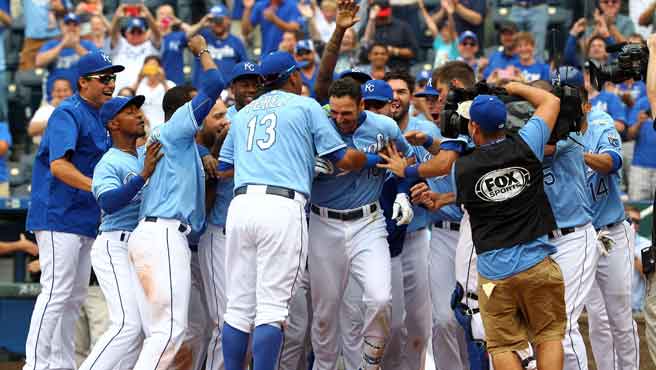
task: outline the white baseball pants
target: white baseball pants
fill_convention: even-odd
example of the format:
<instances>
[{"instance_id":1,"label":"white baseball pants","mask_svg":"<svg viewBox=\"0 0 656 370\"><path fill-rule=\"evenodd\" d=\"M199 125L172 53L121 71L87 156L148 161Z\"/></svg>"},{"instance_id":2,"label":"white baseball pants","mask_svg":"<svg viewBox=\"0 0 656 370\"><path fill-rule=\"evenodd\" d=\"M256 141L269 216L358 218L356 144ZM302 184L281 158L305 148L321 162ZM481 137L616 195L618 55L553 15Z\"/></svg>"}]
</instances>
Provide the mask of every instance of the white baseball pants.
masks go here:
<instances>
[{"instance_id":1,"label":"white baseball pants","mask_svg":"<svg viewBox=\"0 0 656 370\"><path fill-rule=\"evenodd\" d=\"M314 370L334 370L337 365L340 339L339 332L339 319L342 301L350 273L362 288L365 311L363 328L364 350L368 356L378 361L390 334L391 288L390 255L386 238L387 234L382 211L379 210L358 220L342 221L310 213L310 228L312 232L308 261L309 267L313 311L312 340L315 355Z\"/></svg>"},{"instance_id":2,"label":"white baseball pants","mask_svg":"<svg viewBox=\"0 0 656 370\"><path fill-rule=\"evenodd\" d=\"M639 340L637 336L637 328L632 316L631 299L631 282L633 270L633 255L635 239L634 231L626 221L608 229L615 244L610 251L608 256L600 256L596 273L596 287L586 302L586 309L588 313L590 338L591 345L597 366L604 369L637 370L639 366Z\"/></svg>"},{"instance_id":3,"label":"white baseball pants","mask_svg":"<svg viewBox=\"0 0 656 370\"><path fill-rule=\"evenodd\" d=\"M384 356L383 365L384 369L401 369L404 363L408 370L417 370L423 368L425 363L428 340L431 335L431 303L428 279L428 261L430 242L430 234L428 228L406 234L402 253L396 258L392 259L392 334ZM400 323L395 322L395 318L402 318ZM394 312L405 312L405 315L398 315Z\"/></svg>"},{"instance_id":4,"label":"white baseball pants","mask_svg":"<svg viewBox=\"0 0 656 370\"><path fill-rule=\"evenodd\" d=\"M74 342L75 323L78 317L80 308L86 296L91 271L90 250L94 239L80 235L51 231L35 231L39 252L39 258L41 269L41 291L37 298L32 315L26 345L26 358L23 370L41 370L76 369ZM52 343L58 338L67 338L60 342Z\"/></svg>"},{"instance_id":5,"label":"white baseball pants","mask_svg":"<svg viewBox=\"0 0 656 370\"><path fill-rule=\"evenodd\" d=\"M596 243L596 233L592 225L590 224L577 228L573 233L548 240L557 247L557 251L552 257L558 264L562 272L565 284L565 299L567 318L567 324L565 336L563 341L564 353L564 370L587 370L587 354L583 339L579 331L578 320L581 314L588 295L592 288L599 257L599 253Z\"/></svg>"},{"instance_id":6,"label":"white baseball pants","mask_svg":"<svg viewBox=\"0 0 656 370\"><path fill-rule=\"evenodd\" d=\"M128 257L128 241L131 233L120 231L100 233L93 245L91 252L91 261L97 278L106 300L110 323L109 327L100 338L85 361L81 365L79 370L125 370L132 369L136 361L143 340L141 318L134 288L134 271L130 265Z\"/></svg>"},{"instance_id":7,"label":"white baseball pants","mask_svg":"<svg viewBox=\"0 0 656 370\"><path fill-rule=\"evenodd\" d=\"M128 243L129 260L136 273L132 275L134 288L145 335L145 341L133 370L166 370L171 365L183 341L188 324L188 315L191 281L190 264L191 252L188 246L186 234L180 231L180 222L176 220L158 218L156 222L141 220L132 234Z\"/></svg>"},{"instance_id":8,"label":"white baseball pants","mask_svg":"<svg viewBox=\"0 0 656 370\"><path fill-rule=\"evenodd\" d=\"M455 288L456 282L455 272L456 266L455 260L456 250L460 236L459 232L434 227L431 231L431 238L429 260L429 272L432 306L432 345L435 364L435 369L447 369L451 368L464 369L468 368L468 355L466 342L463 329L457 321L450 304L452 294Z\"/></svg>"},{"instance_id":9,"label":"white baseball pants","mask_svg":"<svg viewBox=\"0 0 656 370\"><path fill-rule=\"evenodd\" d=\"M345 369L357 369L362 360L363 336L362 338L364 316L363 293L362 287L357 282L352 275L349 275L347 286L345 291L340 310L339 323L340 326L339 330L341 338L341 351L343 360L345 365ZM394 322L393 311L391 321ZM403 318L397 321L403 321Z\"/></svg>"},{"instance_id":10,"label":"white baseball pants","mask_svg":"<svg viewBox=\"0 0 656 370\"><path fill-rule=\"evenodd\" d=\"M308 240L306 219L304 210L305 198L297 192L296 199L292 200L281 196L265 194L266 186L249 186L246 194L236 196L232 201L228 210L226 233L227 308L225 315L225 322L242 332L251 332L255 326L272 323L282 323L288 318L290 302L305 267Z\"/></svg>"},{"instance_id":11,"label":"white baseball pants","mask_svg":"<svg viewBox=\"0 0 656 370\"><path fill-rule=\"evenodd\" d=\"M206 370L224 370L224 365L221 338L221 332L223 327L224 317L226 306L226 296L225 292L226 286L226 271L225 267L226 243L224 228L218 225L208 224L207 229L200 239L198 252L200 265L200 269L207 303L207 311L209 315L210 323L212 331L207 350Z\"/></svg>"}]
</instances>

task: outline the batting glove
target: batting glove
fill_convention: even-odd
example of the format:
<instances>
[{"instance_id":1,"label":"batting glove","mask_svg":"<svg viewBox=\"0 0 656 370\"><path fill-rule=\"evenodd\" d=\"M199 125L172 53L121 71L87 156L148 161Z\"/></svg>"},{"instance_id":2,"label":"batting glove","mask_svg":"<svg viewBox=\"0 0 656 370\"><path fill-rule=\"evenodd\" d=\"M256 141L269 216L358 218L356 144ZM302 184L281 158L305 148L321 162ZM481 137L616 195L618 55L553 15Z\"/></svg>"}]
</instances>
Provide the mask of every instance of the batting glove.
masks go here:
<instances>
[{"instance_id":1,"label":"batting glove","mask_svg":"<svg viewBox=\"0 0 656 370\"><path fill-rule=\"evenodd\" d=\"M316 157L315 162L315 176L322 174L326 175L330 175L334 173L335 169L333 163L329 160L320 157Z\"/></svg>"},{"instance_id":2,"label":"batting glove","mask_svg":"<svg viewBox=\"0 0 656 370\"><path fill-rule=\"evenodd\" d=\"M393 206L392 219L397 221L396 224L397 226L409 224L412 220L414 215L409 199L408 195L404 193L397 193Z\"/></svg>"},{"instance_id":3,"label":"batting glove","mask_svg":"<svg viewBox=\"0 0 656 370\"><path fill-rule=\"evenodd\" d=\"M611 250L615 244L615 242L612 238L609 231L605 230L601 230L597 235L598 244L597 243L601 256L608 256Z\"/></svg>"}]
</instances>

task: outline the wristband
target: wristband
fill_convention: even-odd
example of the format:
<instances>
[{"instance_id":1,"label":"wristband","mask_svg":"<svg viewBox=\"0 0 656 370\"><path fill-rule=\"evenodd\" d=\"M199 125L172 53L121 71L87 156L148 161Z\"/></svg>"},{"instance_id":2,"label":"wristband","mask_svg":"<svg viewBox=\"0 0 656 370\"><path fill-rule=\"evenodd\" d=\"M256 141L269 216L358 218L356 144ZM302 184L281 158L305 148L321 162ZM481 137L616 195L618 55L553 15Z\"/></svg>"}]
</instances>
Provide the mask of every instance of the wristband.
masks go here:
<instances>
[{"instance_id":1,"label":"wristband","mask_svg":"<svg viewBox=\"0 0 656 370\"><path fill-rule=\"evenodd\" d=\"M209 49L206 48L202 50L197 54L198 59L199 58L205 53L210 53Z\"/></svg>"},{"instance_id":2,"label":"wristband","mask_svg":"<svg viewBox=\"0 0 656 370\"><path fill-rule=\"evenodd\" d=\"M414 164L405 168L404 173L404 177L407 178L419 178L418 168L419 166L418 164Z\"/></svg>"},{"instance_id":3,"label":"wristband","mask_svg":"<svg viewBox=\"0 0 656 370\"><path fill-rule=\"evenodd\" d=\"M422 146L427 149L431 147L434 142L433 136L429 135L428 134L427 139L423 145Z\"/></svg>"}]
</instances>

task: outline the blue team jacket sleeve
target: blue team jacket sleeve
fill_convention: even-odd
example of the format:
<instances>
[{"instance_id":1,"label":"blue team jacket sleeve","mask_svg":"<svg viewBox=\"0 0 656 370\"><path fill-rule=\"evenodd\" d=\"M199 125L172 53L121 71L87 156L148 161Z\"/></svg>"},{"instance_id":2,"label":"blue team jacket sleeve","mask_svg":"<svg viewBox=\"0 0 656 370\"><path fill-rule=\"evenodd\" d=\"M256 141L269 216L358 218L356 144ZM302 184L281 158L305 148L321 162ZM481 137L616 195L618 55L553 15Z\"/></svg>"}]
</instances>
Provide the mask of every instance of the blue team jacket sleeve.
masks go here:
<instances>
[{"instance_id":1,"label":"blue team jacket sleeve","mask_svg":"<svg viewBox=\"0 0 656 370\"><path fill-rule=\"evenodd\" d=\"M577 38L570 34L567 39L563 55L563 64L573 66L579 68L580 64L577 58ZM561 78L565 78L562 75Z\"/></svg>"},{"instance_id":2,"label":"blue team jacket sleeve","mask_svg":"<svg viewBox=\"0 0 656 370\"><path fill-rule=\"evenodd\" d=\"M201 86L196 96L192 100L192 108L196 122L201 123L214 105L225 85L222 76L218 69L210 69L201 73Z\"/></svg>"},{"instance_id":3,"label":"blue team jacket sleeve","mask_svg":"<svg viewBox=\"0 0 656 370\"><path fill-rule=\"evenodd\" d=\"M48 140L49 150L49 162L62 158L70 151L75 151L79 132L79 128L72 114L65 110L55 110L48 121L48 126L46 133L50 139Z\"/></svg>"},{"instance_id":4,"label":"blue team jacket sleeve","mask_svg":"<svg viewBox=\"0 0 656 370\"><path fill-rule=\"evenodd\" d=\"M130 202L143 186L145 184L145 180L140 176L138 175L133 177L125 184L119 187L103 192L98 198L98 203L103 211L109 214L113 213L125 207Z\"/></svg>"}]
</instances>

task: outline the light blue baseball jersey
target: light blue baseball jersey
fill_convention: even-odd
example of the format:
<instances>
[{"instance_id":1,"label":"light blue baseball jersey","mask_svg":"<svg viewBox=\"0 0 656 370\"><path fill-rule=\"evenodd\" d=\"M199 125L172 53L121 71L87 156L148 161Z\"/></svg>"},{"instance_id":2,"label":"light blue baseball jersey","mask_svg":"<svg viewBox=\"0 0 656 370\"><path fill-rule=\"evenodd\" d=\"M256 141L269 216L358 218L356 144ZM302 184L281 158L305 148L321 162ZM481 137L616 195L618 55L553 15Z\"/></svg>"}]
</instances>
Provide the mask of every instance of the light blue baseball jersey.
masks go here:
<instances>
[{"instance_id":1,"label":"light blue baseball jersey","mask_svg":"<svg viewBox=\"0 0 656 370\"><path fill-rule=\"evenodd\" d=\"M312 187L311 202L318 206L341 210L357 208L375 202L380 198L382 189L386 178L386 169L373 168L341 174L337 171L331 175L319 175L315 180ZM339 134L348 146L367 153L376 153L381 150L391 141L396 142L397 148L407 156L413 155L411 148L403 136L395 121L386 116L368 111L364 111L365 118L352 134Z\"/></svg>"},{"instance_id":2,"label":"light blue baseball jersey","mask_svg":"<svg viewBox=\"0 0 656 370\"><path fill-rule=\"evenodd\" d=\"M94 197L98 200L103 193L110 190L116 189L128 183L131 178L140 174L142 168L142 164L138 157L120 150L112 146L103 156L96 166L94 170L92 181L92 190ZM111 214L108 214L101 210L101 222L99 230L103 232L114 231L132 231L137 226L139 218L139 213L142 196L142 191L141 189L125 207ZM143 156L143 146L138 149L138 155Z\"/></svg>"},{"instance_id":3,"label":"light blue baseball jersey","mask_svg":"<svg viewBox=\"0 0 656 370\"><path fill-rule=\"evenodd\" d=\"M587 193L591 200L593 215L593 224L596 229L623 220L625 216L624 207L620 195L620 171L606 175L601 174L587 167ZM615 128L613 118L605 112L594 110L588 114L588 127L584 137L585 152L596 153L616 152L622 159L622 149L620 136Z\"/></svg>"},{"instance_id":4,"label":"light blue baseball jersey","mask_svg":"<svg viewBox=\"0 0 656 370\"><path fill-rule=\"evenodd\" d=\"M403 132L413 131L414 130L423 132L433 137L434 140L439 140L441 137L441 133L438 127L433 123L420 119L417 117L411 117L406 128ZM413 206L414 215L412 220L407 229L407 232L413 232L425 227L430 223L430 218L429 213L425 208L417 206ZM417 159L417 163L425 163L433 157L429 151L422 146L412 146L412 150Z\"/></svg>"},{"instance_id":5,"label":"light blue baseball jersey","mask_svg":"<svg viewBox=\"0 0 656 370\"><path fill-rule=\"evenodd\" d=\"M170 219L175 219L191 227L193 232L201 232L204 226L205 216L205 174L194 137L199 128L192 110L192 102L188 102L179 108L168 121L154 128L150 139L161 143L163 156L143 190L143 201L140 213L140 219L149 216Z\"/></svg>"},{"instance_id":6,"label":"light blue baseball jersey","mask_svg":"<svg viewBox=\"0 0 656 370\"><path fill-rule=\"evenodd\" d=\"M220 154L220 161L231 164L236 168L234 180L236 189L244 185L255 184L277 186L295 190L309 197L316 155L323 156L345 147L346 145L330 122L321 106L313 99L277 90L261 96L242 109L235 115Z\"/></svg>"},{"instance_id":7,"label":"light blue baseball jersey","mask_svg":"<svg viewBox=\"0 0 656 370\"><path fill-rule=\"evenodd\" d=\"M584 150L582 146L583 136L577 133L570 133L570 139L558 141L556 145L556 152L551 156L545 156L543 162L544 189L552 209L558 228L582 226L592 221L592 211L589 198L586 192L586 169L583 157Z\"/></svg>"},{"instance_id":8,"label":"light blue baseball jersey","mask_svg":"<svg viewBox=\"0 0 656 370\"><path fill-rule=\"evenodd\" d=\"M207 223L219 226L225 226L226 222L228 208L230 203L233 198L234 180L231 176L230 178L222 178L218 179L216 187L216 196L214 204L208 215L207 219ZM234 118L238 111L234 105L227 108L226 116L229 121L233 122Z\"/></svg>"}]
</instances>

